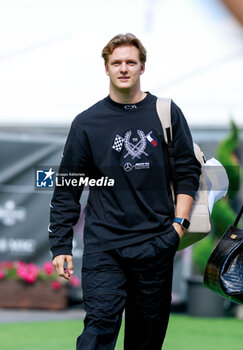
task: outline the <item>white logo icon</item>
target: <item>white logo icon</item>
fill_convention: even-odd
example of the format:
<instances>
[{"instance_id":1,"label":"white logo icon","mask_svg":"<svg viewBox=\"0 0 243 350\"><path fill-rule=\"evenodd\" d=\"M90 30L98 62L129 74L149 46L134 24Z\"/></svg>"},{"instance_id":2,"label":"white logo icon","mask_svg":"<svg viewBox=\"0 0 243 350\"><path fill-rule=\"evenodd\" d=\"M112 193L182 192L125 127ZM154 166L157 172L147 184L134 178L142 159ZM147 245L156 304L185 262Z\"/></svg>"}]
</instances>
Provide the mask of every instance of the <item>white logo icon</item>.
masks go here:
<instances>
[{"instance_id":1,"label":"white logo icon","mask_svg":"<svg viewBox=\"0 0 243 350\"><path fill-rule=\"evenodd\" d=\"M137 109L137 106L135 105L125 105L124 108L127 109L131 109L129 110L133 109Z\"/></svg>"},{"instance_id":2,"label":"white logo icon","mask_svg":"<svg viewBox=\"0 0 243 350\"><path fill-rule=\"evenodd\" d=\"M26 215L26 210L23 208L22 207L16 208L16 205L14 201L10 200L9 200L1 207L0 208L0 221L6 226L11 226L15 225L17 221L22 221L25 219Z\"/></svg>"},{"instance_id":3,"label":"white logo icon","mask_svg":"<svg viewBox=\"0 0 243 350\"><path fill-rule=\"evenodd\" d=\"M55 174L55 171L51 170L53 169L51 168L48 170L37 170L36 175L36 187L51 188L54 186L54 179L53 175Z\"/></svg>"},{"instance_id":4,"label":"white logo icon","mask_svg":"<svg viewBox=\"0 0 243 350\"><path fill-rule=\"evenodd\" d=\"M123 169L127 172L131 171L133 167L131 163L125 163L123 168L125 168Z\"/></svg>"},{"instance_id":5,"label":"white logo icon","mask_svg":"<svg viewBox=\"0 0 243 350\"><path fill-rule=\"evenodd\" d=\"M130 140L132 133L131 131L126 132L125 136L124 138L117 134L114 141L112 148L118 152L121 152L124 143L125 148L127 152L124 157L125 158L129 155L131 155L132 159L136 158L140 159L141 155L144 154L145 156L149 156L148 155L145 151L145 149L147 145L147 137L142 130L137 130L138 135L140 139L140 141L137 137L132 138L132 141L136 142L135 144L131 142L130 141Z\"/></svg>"},{"instance_id":6,"label":"white logo icon","mask_svg":"<svg viewBox=\"0 0 243 350\"><path fill-rule=\"evenodd\" d=\"M52 168L50 168L49 171L44 171L44 172L46 175L43 181L47 180L48 178L52 179L52 175L56 172L52 171Z\"/></svg>"},{"instance_id":7,"label":"white logo icon","mask_svg":"<svg viewBox=\"0 0 243 350\"><path fill-rule=\"evenodd\" d=\"M139 134L140 140L135 144L131 143L130 140L132 132L130 131L126 132L124 139L124 145L127 151L127 154L123 157L125 158L129 155L131 155L132 159L137 158L141 159L140 158L142 154L143 154L147 156L149 155L144 151L146 147L147 143L146 137L143 131L141 130L137 130L138 136Z\"/></svg>"}]
</instances>

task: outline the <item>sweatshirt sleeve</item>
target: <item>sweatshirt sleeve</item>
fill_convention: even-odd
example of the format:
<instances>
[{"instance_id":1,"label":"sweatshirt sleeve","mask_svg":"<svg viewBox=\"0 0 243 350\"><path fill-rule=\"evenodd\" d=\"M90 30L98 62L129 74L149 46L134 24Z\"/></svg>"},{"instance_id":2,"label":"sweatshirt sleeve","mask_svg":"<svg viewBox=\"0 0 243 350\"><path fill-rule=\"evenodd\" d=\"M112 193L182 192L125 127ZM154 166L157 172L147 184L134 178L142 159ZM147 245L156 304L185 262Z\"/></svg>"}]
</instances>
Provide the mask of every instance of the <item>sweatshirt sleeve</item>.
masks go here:
<instances>
[{"instance_id":1,"label":"sweatshirt sleeve","mask_svg":"<svg viewBox=\"0 0 243 350\"><path fill-rule=\"evenodd\" d=\"M72 255L73 226L77 223L80 215L80 198L83 190L83 186L70 186L66 185L58 186L56 185L50 205L50 222L48 230L49 234L50 248L54 257L58 255ZM64 148L64 150L60 166L58 172L60 174L67 174L64 179L72 179L76 176L70 176L69 173L76 174L82 173L86 176L88 172L88 161L90 153L87 135L80 125L80 118L76 117L72 123Z\"/></svg>"},{"instance_id":2,"label":"sweatshirt sleeve","mask_svg":"<svg viewBox=\"0 0 243 350\"><path fill-rule=\"evenodd\" d=\"M191 133L185 118L182 112L178 106L172 101L171 108L171 113L173 133L174 155L175 159L176 175L177 186L176 190L176 194L188 194L194 198L199 186L199 180L201 172L201 164L197 159L194 153L192 138Z\"/></svg>"}]
</instances>

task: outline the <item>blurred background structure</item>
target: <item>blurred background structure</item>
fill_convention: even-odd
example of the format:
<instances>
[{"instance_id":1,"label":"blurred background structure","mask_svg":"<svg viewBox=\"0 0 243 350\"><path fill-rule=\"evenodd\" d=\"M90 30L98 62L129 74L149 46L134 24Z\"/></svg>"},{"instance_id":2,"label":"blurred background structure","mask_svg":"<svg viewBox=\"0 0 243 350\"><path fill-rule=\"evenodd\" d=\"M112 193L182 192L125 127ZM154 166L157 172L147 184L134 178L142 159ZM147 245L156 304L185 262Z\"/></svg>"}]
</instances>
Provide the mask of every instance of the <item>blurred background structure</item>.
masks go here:
<instances>
[{"instance_id":1,"label":"blurred background structure","mask_svg":"<svg viewBox=\"0 0 243 350\"><path fill-rule=\"evenodd\" d=\"M101 51L110 38L118 33L132 32L141 39L148 51L146 71L142 79L142 89L159 96L172 97L184 113L191 128L194 140L200 145L208 158L213 157L218 144L226 137L230 129L230 118L234 120L239 129L239 140L238 157L242 165L243 133L243 38L242 1L212 0L124 0L121 4L113 1L51 0L34 1L28 0L11 1L1 0L0 5L0 214L0 261L19 260L41 264L50 259L48 240L49 203L52 195L50 190L36 190L35 185L36 166L47 169L58 165L70 123L77 114L108 94L108 82L101 57ZM173 296L174 303L186 302L186 287L185 280L191 273L191 249L176 256ZM75 268L78 276L81 263L83 214L75 228L74 245ZM80 291L72 291L72 299L80 299ZM86 191L82 198L82 208L88 196ZM242 188L237 195L242 199Z\"/></svg>"}]
</instances>

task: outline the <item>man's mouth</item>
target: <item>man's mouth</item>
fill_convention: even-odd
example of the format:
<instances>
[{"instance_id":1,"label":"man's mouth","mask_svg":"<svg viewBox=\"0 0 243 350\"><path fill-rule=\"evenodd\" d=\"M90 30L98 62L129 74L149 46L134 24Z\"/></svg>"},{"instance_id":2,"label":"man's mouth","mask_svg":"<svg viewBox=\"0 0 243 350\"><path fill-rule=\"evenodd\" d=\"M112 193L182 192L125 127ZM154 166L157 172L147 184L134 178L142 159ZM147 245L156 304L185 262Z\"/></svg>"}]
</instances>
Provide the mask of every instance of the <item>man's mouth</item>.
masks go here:
<instances>
[{"instance_id":1,"label":"man's mouth","mask_svg":"<svg viewBox=\"0 0 243 350\"><path fill-rule=\"evenodd\" d=\"M125 82L129 80L129 77L127 76L121 76L123 77L119 77L118 79L123 82Z\"/></svg>"}]
</instances>

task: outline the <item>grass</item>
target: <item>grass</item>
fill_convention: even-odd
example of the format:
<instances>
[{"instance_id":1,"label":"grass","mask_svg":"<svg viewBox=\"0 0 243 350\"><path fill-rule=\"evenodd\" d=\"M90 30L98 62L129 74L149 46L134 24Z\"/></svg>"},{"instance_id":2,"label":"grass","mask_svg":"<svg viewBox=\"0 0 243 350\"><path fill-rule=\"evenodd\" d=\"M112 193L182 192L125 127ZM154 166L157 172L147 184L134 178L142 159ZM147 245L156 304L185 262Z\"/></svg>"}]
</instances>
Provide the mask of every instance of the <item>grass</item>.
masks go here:
<instances>
[{"instance_id":1,"label":"grass","mask_svg":"<svg viewBox=\"0 0 243 350\"><path fill-rule=\"evenodd\" d=\"M243 350L243 321L232 318L209 319L199 318L194 318L186 316L171 316L166 339L164 345L163 350L174 350L178 349L183 350L185 349L190 350L217 350L215 349L224 350Z\"/></svg>"},{"instance_id":2,"label":"grass","mask_svg":"<svg viewBox=\"0 0 243 350\"><path fill-rule=\"evenodd\" d=\"M224 350L243 350L243 321L232 318L212 319L194 318L186 316L176 315L172 315L170 321L166 339L163 350L213 350L217 349ZM70 350L74 350L77 336L81 333L83 326L83 321L64 321L48 322L18 323L0 324L0 346L1 350ZM124 325L123 323L115 350L123 350L123 329Z\"/></svg>"}]
</instances>

